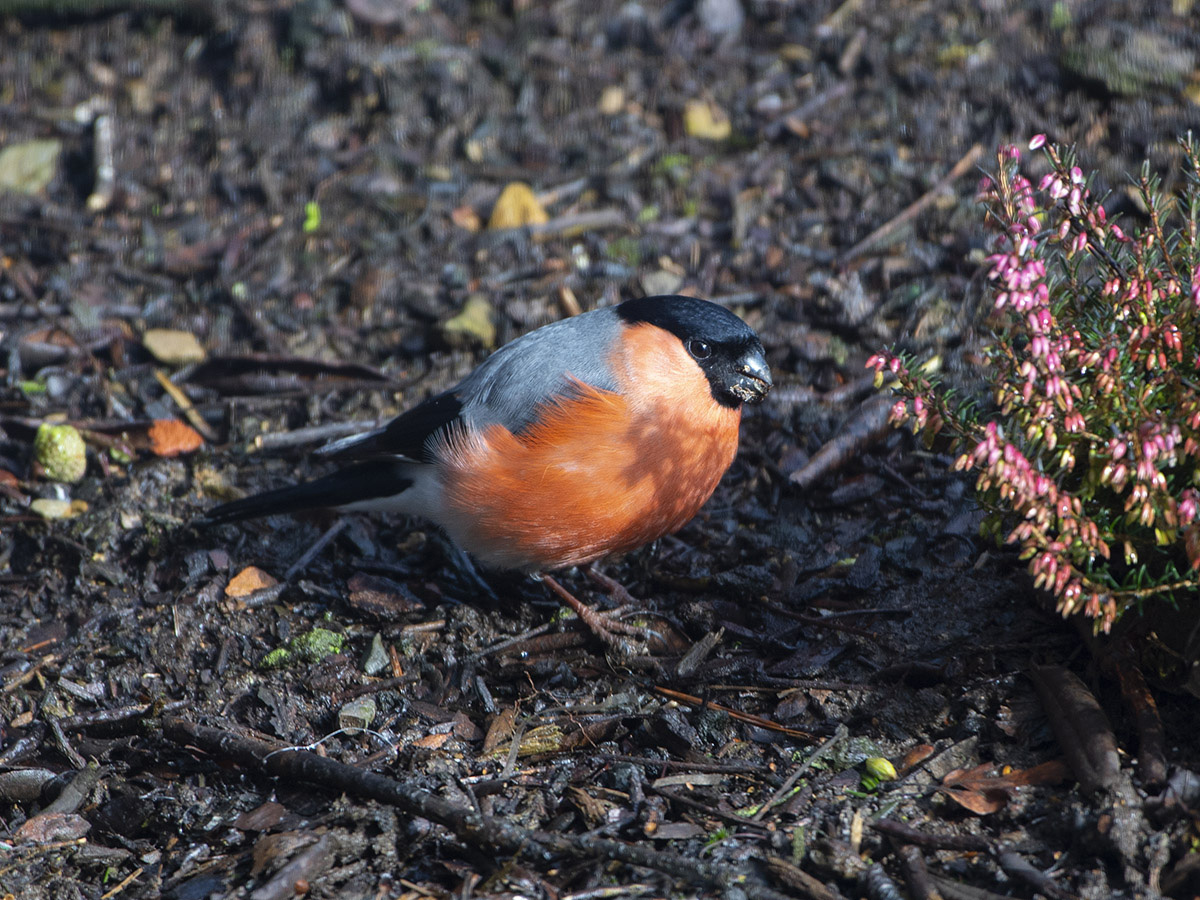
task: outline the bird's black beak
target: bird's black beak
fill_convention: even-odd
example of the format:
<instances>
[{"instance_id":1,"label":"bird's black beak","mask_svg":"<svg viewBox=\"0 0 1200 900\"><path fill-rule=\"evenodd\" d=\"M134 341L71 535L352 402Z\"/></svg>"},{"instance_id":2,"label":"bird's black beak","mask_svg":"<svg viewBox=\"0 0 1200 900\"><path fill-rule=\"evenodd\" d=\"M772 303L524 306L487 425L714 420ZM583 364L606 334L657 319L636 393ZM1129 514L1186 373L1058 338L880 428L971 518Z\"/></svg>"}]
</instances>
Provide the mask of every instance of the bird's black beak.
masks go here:
<instances>
[{"instance_id":1,"label":"bird's black beak","mask_svg":"<svg viewBox=\"0 0 1200 900\"><path fill-rule=\"evenodd\" d=\"M756 349L749 352L739 360L736 377L730 389L734 396L746 403L753 404L761 402L770 390L773 384L769 368L761 350Z\"/></svg>"}]
</instances>

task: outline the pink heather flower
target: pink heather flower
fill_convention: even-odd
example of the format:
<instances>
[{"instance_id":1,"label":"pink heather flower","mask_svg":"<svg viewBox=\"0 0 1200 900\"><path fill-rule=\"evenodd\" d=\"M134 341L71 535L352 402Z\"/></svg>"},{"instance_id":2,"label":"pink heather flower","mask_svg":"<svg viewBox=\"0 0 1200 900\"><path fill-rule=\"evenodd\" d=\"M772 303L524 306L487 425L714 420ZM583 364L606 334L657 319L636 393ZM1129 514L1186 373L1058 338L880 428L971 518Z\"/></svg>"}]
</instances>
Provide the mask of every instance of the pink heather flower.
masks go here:
<instances>
[{"instance_id":1,"label":"pink heather flower","mask_svg":"<svg viewBox=\"0 0 1200 900\"><path fill-rule=\"evenodd\" d=\"M1031 152L1039 149L1046 143L1046 134L1038 134L1029 140L1028 148Z\"/></svg>"},{"instance_id":2,"label":"pink heather flower","mask_svg":"<svg viewBox=\"0 0 1200 900\"><path fill-rule=\"evenodd\" d=\"M1080 185L1084 183L1085 179L1084 175L1080 167L1074 166L1070 171L1071 182L1076 185Z\"/></svg>"},{"instance_id":3,"label":"pink heather flower","mask_svg":"<svg viewBox=\"0 0 1200 900\"><path fill-rule=\"evenodd\" d=\"M889 414L889 421L895 423L903 422L907 417L907 403L903 400L899 400L892 407Z\"/></svg>"},{"instance_id":4,"label":"pink heather flower","mask_svg":"<svg viewBox=\"0 0 1200 900\"><path fill-rule=\"evenodd\" d=\"M1178 512L1181 524L1186 526L1195 520L1200 509L1200 497L1194 489L1188 488L1183 492L1183 496L1178 505Z\"/></svg>"}]
</instances>

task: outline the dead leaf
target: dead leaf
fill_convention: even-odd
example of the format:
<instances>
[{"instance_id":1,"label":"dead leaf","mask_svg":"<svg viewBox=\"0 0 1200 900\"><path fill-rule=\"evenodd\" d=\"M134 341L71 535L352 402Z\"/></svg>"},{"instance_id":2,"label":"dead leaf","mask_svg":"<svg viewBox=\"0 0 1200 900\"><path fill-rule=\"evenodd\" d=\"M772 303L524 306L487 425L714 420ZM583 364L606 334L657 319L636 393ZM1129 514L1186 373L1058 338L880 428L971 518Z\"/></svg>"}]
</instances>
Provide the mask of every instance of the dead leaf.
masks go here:
<instances>
[{"instance_id":1,"label":"dead leaf","mask_svg":"<svg viewBox=\"0 0 1200 900\"><path fill-rule=\"evenodd\" d=\"M91 824L82 816L71 813L43 813L27 820L13 832L16 841L41 844L74 840L83 837L91 829Z\"/></svg>"},{"instance_id":2,"label":"dead leaf","mask_svg":"<svg viewBox=\"0 0 1200 900\"><path fill-rule=\"evenodd\" d=\"M619 113L624 109L625 101L625 92L620 86L610 85L603 89L598 105L600 112L605 115L615 115Z\"/></svg>"},{"instance_id":3,"label":"dead leaf","mask_svg":"<svg viewBox=\"0 0 1200 900\"><path fill-rule=\"evenodd\" d=\"M243 812L234 819L232 824L236 828L243 831L267 831L279 826L289 814L287 808L276 801L267 801L254 809Z\"/></svg>"},{"instance_id":4,"label":"dead leaf","mask_svg":"<svg viewBox=\"0 0 1200 900\"><path fill-rule=\"evenodd\" d=\"M417 739L412 742L412 746L423 749L434 750L440 749L450 739L450 733L442 733L428 735Z\"/></svg>"},{"instance_id":5,"label":"dead leaf","mask_svg":"<svg viewBox=\"0 0 1200 900\"><path fill-rule=\"evenodd\" d=\"M54 178L63 143L56 139L36 139L10 145L0 150L0 192L12 192L30 195L41 193Z\"/></svg>"},{"instance_id":6,"label":"dead leaf","mask_svg":"<svg viewBox=\"0 0 1200 900\"><path fill-rule=\"evenodd\" d=\"M522 182L512 182L506 186L495 203L487 226L491 230L522 227L535 224L544 224L549 221L549 216L537 199L529 185Z\"/></svg>"},{"instance_id":7,"label":"dead leaf","mask_svg":"<svg viewBox=\"0 0 1200 900\"><path fill-rule=\"evenodd\" d=\"M921 744L913 747L904 754L899 767L900 771L905 772L920 764L932 756L936 748L928 744Z\"/></svg>"},{"instance_id":8,"label":"dead leaf","mask_svg":"<svg viewBox=\"0 0 1200 900\"><path fill-rule=\"evenodd\" d=\"M690 136L709 141L724 141L732 135L732 127L729 117L721 108L710 102L703 100L692 100L685 103L684 116L684 126L686 133Z\"/></svg>"},{"instance_id":9,"label":"dead leaf","mask_svg":"<svg viewBox=\"0 0 1200 900\"><path fill-rule=\"evenodd\" d=\"M150 439L152 452L159 457L172 457L192 452L203 446L203 438L197 431L184 423L174 419L156 419L149 429L148 434Z\"/></svg>"},{"instance_id":10,"label":"dead leaf","mask_svg":"<svg viewBox=\"0 0 1200 900\"><path fill-rule=\"evenodd\" d=\"M301 850L315 843L319 838L311 832L292 831L263 836L255 843L252 852L252 864L251 875L256 878L265 871L274 871L285 861Z\"/></svg>"},{"instance_id":11,"label":"dead leaf","mask_svg":"<svg viewBox=\"0 0 1200 900\"><path fill-rule=\"evenodd\" d=\"M142 342L147 351L157 360L165 365L180 366L192 363L202 362L207 356L197 337L190 332L173 329L148 329L143 336Z\"/></svg>"},{"instance_id":12,"label":"dead leaf","mask_svg":"<svg viewBox=\"0 0 1200 900\"><path fill-rule=\"evenodd\" d=\"M613 808L613 804L590 795L582 789L577 787L571 787L568 792L569 798L573 804L577 807L591 827L595 826L606 821L608 811Z\"/></svg>"},{"instance_id":13,"label":"dead leaf","mask_svg":"<svg viewBox=\"0 0 1200 900\"><path fill-rule=\"evenodd\" d=\"M1012 787L1005 778L994 774L994 764L986 763L968 770L956 769L946 774L940 790L964 808L978 815L986 815L997 812L1007 804Z\"/></svg>"},{"instance_id":14,"label":"dead leaf","mask_svg":"<svg viewBox=\"0 0 1200 900\"><path fill-rule=\"evenodd\" d=\"M494 718L489 726L484 742L482 752L483 756L491 757L494 752L502 743L510 738L513 733L516 719L516 710L511 706L500 711Z\"/></svg>"},{"instance_id":15,"label":"dead leaf","mask_svg":"<svg viewBox=\"0 0 1200 900\"><path fill-rule=\"evenodd\" d=\"M471 206L467 205L463 205L452 210L450 215L452 223L456 226L472 233L479 231L482 226L482 222L479 216Z\"/></svg>"},{"instance_id":16,"label":"dead leaf","mask_svg":"<svg viewBox=\"0 0 1200 900\"><path fill-rule=\"evenodd\" d=\"M1013 770L1002 775L994 773L995 765L988 762L967 770L957 769L945 774L940 790L963 807L979 815L991 814L1005 807L1013 794L1021 787L1056 784L1067 778L1069 773L1064 761L1054 760L1023 770Z\"/></svg>"}]
</instances>

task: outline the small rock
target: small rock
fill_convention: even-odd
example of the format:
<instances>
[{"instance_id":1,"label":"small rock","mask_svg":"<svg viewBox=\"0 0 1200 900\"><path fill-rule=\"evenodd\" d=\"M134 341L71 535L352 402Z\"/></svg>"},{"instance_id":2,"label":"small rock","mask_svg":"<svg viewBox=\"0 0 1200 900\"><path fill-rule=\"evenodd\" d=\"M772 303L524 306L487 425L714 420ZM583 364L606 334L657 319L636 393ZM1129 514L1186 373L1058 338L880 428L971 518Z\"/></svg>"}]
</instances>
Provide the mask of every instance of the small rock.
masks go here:
<instances>
[{"instance_id":1,"label":"small rock","mask_svg":"<svg viewBox=\"0 0 1200 900\"><path fill-rule=\"evenodd\" d=\"M86 446L79 431L69 424L55 425L44 423L38 429L34 444L35 459L42 469L45 477L54 481L73 483L80 481L86 472Z\"/></svg>"},{"instance_id":2,"label":"small rock","mask_svg":"<svg viewBox=\"0 0 1200 900\"><path fill-rule=\"evenodd\" d=\"M664 270L657 270L644 274L640 279L642 287L648 296L654 296L675 294L683 283L683 278L677 274Z\"/></svg>"},{"instance_id":3,"label":"small rock","mask_svg":"<svg viewBox=\"0 0 1200 900\"><path fill-rule=\"evenodd\" d=\"M339 726L344 729L364 729L370 726L376 716L376 702L370 697L358 697L345 704L339 711L338 716Z\"/></svg>"},{"instance_id":4,"label":"small rock","mask_svg":"<svg viewBox=\"0 0 1200 900\"><path fill-rule=\"evenodd\" d=\"M697 17L703 28L714 36L725 41L731 41L739 35L745 20L745 14L740 0L698 0L695 6Z\"/></svg>"},{"instance_id":5,"label":"small rock","mask_svg":"<svg viewBox=\"0 0 1200 900\"><path fill-rule=\"evenodd\" d=\"M30 505L31 510L44 518L48 520L68 519L76 516L87 510L88 506L85 501L77 500L65 500L46 498L40 498L32 501Z\"/></svg>"}]
</instances>

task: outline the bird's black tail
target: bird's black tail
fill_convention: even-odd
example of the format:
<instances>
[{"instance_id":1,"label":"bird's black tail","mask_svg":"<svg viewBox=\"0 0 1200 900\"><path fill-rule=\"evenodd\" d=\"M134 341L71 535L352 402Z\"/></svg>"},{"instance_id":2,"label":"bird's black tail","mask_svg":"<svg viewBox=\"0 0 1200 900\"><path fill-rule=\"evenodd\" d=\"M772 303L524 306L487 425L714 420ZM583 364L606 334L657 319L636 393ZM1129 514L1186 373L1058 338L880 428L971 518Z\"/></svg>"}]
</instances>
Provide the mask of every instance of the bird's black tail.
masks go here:
<instances>
[{"instance_id":1,"label":"bird's black tail","mask_svg":"<svg viewBox=\"0 0 1200 900\"><path fill-rule=\"evenodd\" d=\"M359 502L395 496L412 486L411 463L399 460L377 459L356 464L309 482L268 491L216 506L195 522L199 525L219 524L272 515L293 513L313 509L342 507Z\"/></svg>"}]
</instances>

